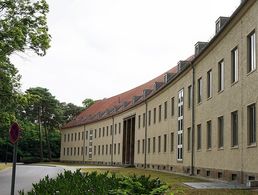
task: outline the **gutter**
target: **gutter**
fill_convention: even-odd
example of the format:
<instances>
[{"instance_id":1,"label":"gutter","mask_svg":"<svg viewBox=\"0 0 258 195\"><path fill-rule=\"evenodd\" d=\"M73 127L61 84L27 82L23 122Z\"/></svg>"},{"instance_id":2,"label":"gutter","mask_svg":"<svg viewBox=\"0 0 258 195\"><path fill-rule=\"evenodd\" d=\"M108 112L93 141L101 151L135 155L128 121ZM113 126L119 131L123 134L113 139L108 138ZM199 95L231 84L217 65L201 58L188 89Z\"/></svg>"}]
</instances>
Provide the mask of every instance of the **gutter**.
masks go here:
<instances>
[{"instance_id":1,"label":"gutter","mask_svg":"<svg viewBox=\"0 0 258 195\"><path fill-rule=\"evenodd\" d=\"M146 170L147 165L146 167L147 152L147 125L148 127L147 120L147 115L148 105L146 100L144 101L145 105L145 120L144 118L145 122L145 141L144 150L145 148L144 153L144 167Z\"/></svg>"},{"instance_id":2,"label":"gutter","mask_svg":"<svg viewBox=\"0 0 258 195\"><path fill-rule=\"evenodd\" d=\"M194 64L190 65L192 66L192 95L191 93L192 97L192 123L191 140L191 171L190 175L193 176L194 174L194 138L195 132L194 134L195 130L195 97L194 99L195 95L195 68Z\"/></svg>"},{"instance_id":3,"label":"gutter","mask_svg":"<svg viewBox=\"0 0 258 195\"><path fill-rule=\"evenodd\" d=\"M111 151L111 167L113 164L113 152L114 138L114 116L112 116L112 130L111 128L112 138Z\"/></svg>"},{"instance_id":4,"label":"gutter","mask_svg":"<svg viewBox=\"0 0 258 195\"><path fill-rule=\"evenodd\" d=\"M86 125L84 125L84 129L83 138L83 163L85 163L85 159L86 145L85 147L86 143Z\"/></svg>"}]
</instances>

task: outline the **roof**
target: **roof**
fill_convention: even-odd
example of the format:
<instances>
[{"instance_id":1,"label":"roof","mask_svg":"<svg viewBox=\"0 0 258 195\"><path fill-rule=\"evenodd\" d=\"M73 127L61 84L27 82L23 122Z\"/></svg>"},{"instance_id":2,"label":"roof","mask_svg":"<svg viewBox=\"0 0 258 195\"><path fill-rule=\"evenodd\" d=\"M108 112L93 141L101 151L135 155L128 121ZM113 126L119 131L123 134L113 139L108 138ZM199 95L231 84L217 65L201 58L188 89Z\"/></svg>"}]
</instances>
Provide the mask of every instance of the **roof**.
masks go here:
<instances>
[{"instance_id":1,"label":"roof","mask_svg":"<svg viewBox=\"0 0 258 195\"><path fill-rule=\"evenodd\" d=\"M136 106L140 102L146 98L152 95L154 91L157 91L160 87L164 85L164 76L168 74L169 79L177 73L177 65L166 72L151 80L143 84L125 92L114 96L109 98L101 99L103 100L98 100L92 105L88 108L83 111L73 119L62 127L62 129L78 126L90 123L107 118L124 111L131 107ZM186 60L190 60L193 58L191 57Z\"/></svg>"}]
</instances>

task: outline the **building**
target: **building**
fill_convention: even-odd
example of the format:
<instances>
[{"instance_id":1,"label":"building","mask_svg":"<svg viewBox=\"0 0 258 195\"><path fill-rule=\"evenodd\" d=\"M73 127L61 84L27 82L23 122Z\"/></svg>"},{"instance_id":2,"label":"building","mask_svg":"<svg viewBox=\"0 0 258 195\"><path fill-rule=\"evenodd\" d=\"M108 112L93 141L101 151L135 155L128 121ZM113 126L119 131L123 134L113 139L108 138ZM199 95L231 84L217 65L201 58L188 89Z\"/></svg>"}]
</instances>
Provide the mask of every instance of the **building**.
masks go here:
<instances>
[{"instance_id":1,"label":"building","mask_svg":"<svg viewBox=\"0 0 258 195\"><path fill-rule=\"evenodd\" d=\"M114 165L132 165L143 168L180 172L243 183L249 180L258 179L258 159L256 111L258 100L257 41L256 36L258 28L258 0L244 0L230 18L220 17L216 22L216 35L208 42L198 42L195 46L195 55L183 61L179 61L178 65L162 75L144 84L126 92L107 99L100 100L79 115L61 129L62 138L61 145L61 160L66 161Z\"/></svg>"}]
</instances>

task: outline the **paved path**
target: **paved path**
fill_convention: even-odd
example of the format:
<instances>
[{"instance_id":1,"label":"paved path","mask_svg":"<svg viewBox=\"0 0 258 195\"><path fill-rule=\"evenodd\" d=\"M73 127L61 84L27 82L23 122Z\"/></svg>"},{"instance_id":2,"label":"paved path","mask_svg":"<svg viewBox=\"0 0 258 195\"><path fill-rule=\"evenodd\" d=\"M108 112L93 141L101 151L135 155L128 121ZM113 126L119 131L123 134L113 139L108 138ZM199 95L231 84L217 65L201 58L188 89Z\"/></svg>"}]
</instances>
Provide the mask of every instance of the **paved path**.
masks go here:
<instances>
[{"instance_id":1,"label":"paved path","mask_svg":"<svg viewBox=\"0 0 258 195\"><path fill-rule=\"evenodd\" d=\"M39 166L18 165L17 164L16 171L15 193L18 194L18 191L24 189L25 192L31 190L32 186L32 183L36 183L47 175L49 175L49 177L54 177L59 173L63 172L64 169L60 167L40 166ZM10 168L0 171L0 195L10 195L11 182L12 168Z\"/></svg>"},{"instance_id":2,"label":"paved path","mask_svg":"<svg viewBox=\"0 0 258 195\"><path fill-rule=\"evenodd\" d=\"M193 188L198 189L250 189L245 186L247 185L242 184L233 183L221 182L186 182L183 184L185 184Z\"/></svg>"}]
</instances>

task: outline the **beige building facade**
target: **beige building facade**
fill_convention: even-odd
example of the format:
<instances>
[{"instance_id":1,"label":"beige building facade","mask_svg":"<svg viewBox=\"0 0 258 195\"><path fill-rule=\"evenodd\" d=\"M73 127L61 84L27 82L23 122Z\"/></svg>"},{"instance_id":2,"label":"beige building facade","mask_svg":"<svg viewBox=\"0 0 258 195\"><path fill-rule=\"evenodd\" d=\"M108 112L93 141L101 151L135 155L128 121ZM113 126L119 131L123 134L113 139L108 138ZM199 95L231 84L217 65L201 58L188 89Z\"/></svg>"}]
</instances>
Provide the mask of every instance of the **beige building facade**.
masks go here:
<instances>
[{"instance_id":1,"label":"beige building facade","mask_svg":"<svg viewBox=\"0 0 258 195\"><path fill-rule=\"evenodd\" d=\"M195 46L195 55L184 61L180 61L175 68L145 84L119 95L99 101L83 112L61 129L61 161L114 165L134 166L143 168L185 173L230 181L243 182L258 179L258 167L257 124L256 108L258 104L258 74L257 69L258 43L256 38L258 29L258 0L247 0L242 2L230 18L220 17L216 22L216 35L208 42L198 42Z\"/></svg>"}]
</instances>

